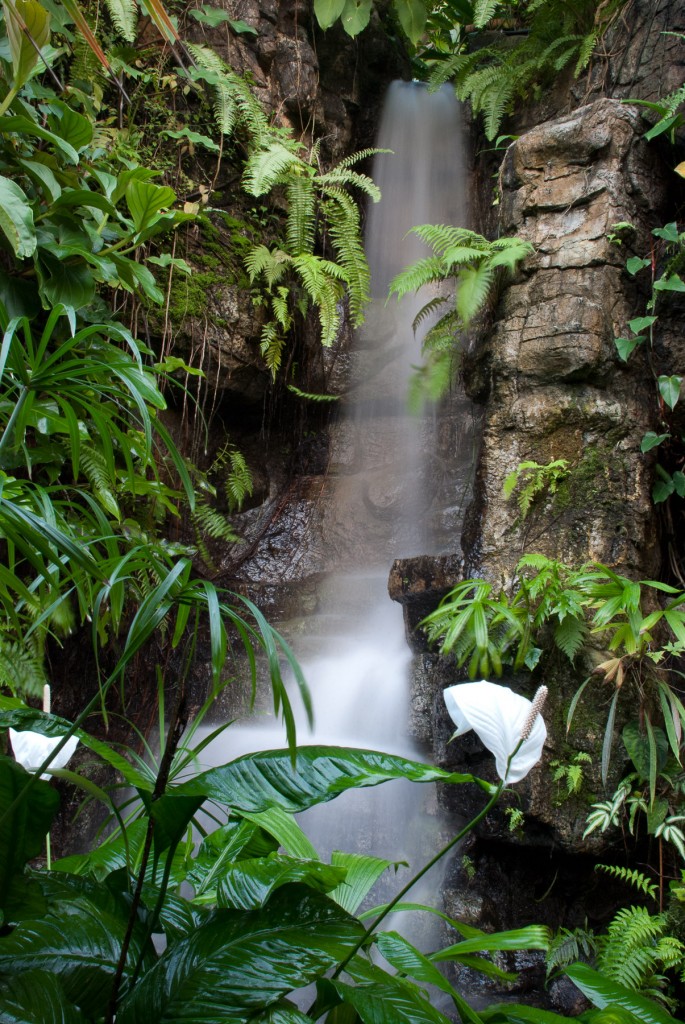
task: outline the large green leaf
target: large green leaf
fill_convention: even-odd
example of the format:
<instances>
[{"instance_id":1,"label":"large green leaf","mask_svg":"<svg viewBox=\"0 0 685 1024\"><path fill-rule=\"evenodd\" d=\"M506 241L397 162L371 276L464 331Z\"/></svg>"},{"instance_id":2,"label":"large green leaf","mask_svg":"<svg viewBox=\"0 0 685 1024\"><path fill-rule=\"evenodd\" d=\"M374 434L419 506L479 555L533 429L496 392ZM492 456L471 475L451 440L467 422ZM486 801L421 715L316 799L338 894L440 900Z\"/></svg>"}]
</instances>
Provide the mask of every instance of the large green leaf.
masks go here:
<instances>
[{"instance_id":1,"label":"large green leaf","mask_svg":"<svg viewBox=\"0 0 685 1024\"><path fill-rule=\"evenodd\" d=\"M327 898L294 884L279 890L266 908L256 911L216 910L207 923L164 953L159 962L135 987L121 1005L117 1014L117 1024L170 1024L182 1020L201 1021L205 1024L239 1024L293 990L311 983L344 958L365 933L361 924Z\"/></svg>"},{"instance_id":2,"label":"large green leaf","mask_svg":"<svg viewBox=\"0 0 685 1024\"><path fill-rule=\"evenodd\" d=\"M49 119L49 126L52 131L79 152L93 140L93 123L86 117L80 114L61 101L53 100L50 105L52 113Z\"/></svg>"},{"instance_id":3,"label":"large green leaf","mask_svg":"<svg viewBox=\"0 0 685 1024\"><path fill-rule=\"evenodd\" d=\"M372 0L346 0L341 19L345 30L347 34L353 37L359 34L367 25L370 19L373 6Z\"/></svg>"},{"instance_id":4,"label":"large green leaf","mask_svg":"<svg viewBox=\"0 0 685 1024\"><path fill-rule=\"evenodd\" d=\"M9 242L15 255L21 259L32 256L37 246L37 240L34 226L32 209L25 194L17 184L4 176L0 176L0 228Z\"/></svg>"},{"instance_id":5,"label":"large green leaf","mask_svg":"<svg viewBox=\"0 0 685 1024\"><path fill-rule=\"evenodd\" d=\"M621 1007L633 1014L645 1024L683 1024L680 1020L676 1019L657 1003L607 978L597 971L584 964L576 963L566 968L564 972L593 1004L600 1009L614 1005Z\"/></svg>"},{"instance_id":6,"label":"large green leaf","mask_svg":"<svg viewBox=\"0 0 685 1024\"><path fill-rule=\"evenodd\" d=\"M346 0L314 0L314 12L320 27L325 30L332 26L336 20L340 17L346 4Z\"/></svg>"},{"instance_id":7,"label":"large green leaf","mask_svg":"<svg viewBox=\"0 0 685 1024\"><path fill-rule=\"evenodd\" d=\"M256 812L278 805L291 812L299 812L319 803L329 801L348 789L372 786L395 779L408 779L415 782L460 782L476 781L473 776L455 774L394 755L352 748L312 746L298 748L294 763L289 750L272 750L244 756L226 765L210 769L176 788L176 794L203 796L220 802L239 811Z\"/></svg>"},{"instance_id":8,"label":"large green leaf","mask_svg":"<svg viewBox=\"0 0 685 1024\"><path fill-rule=\"evenodd\" d=\"M423 991L393 975L385 974L383 981L353 986L336 980L332 983L339 997L354 1008L363 1024L448 1024L448 1019L430 1004Z\"/></svg>"},{"instance_id":9,"label":"large green leaf","mask_svg":"<svg viewBox=\"0 0 685 1024\"><path fill-rule=\"evenodd\" d=\"M402 936L394 931L377 935L377 945L384 958L401 974L406 975L425 984L432 985L450 996L457 1008L463 1021L472 1024L480 1024L480 1018L432 962Z\"/></svg>"},{"instance_id":10,"label":"large green leaf","mask_svg":"<svg viewBox=\"0 0 685 1024\"><path fill-rule=\"evenodd\" d=\"M70 163L76 165L79 161L78 153L71 144L56 134L43 127L27 116L19 115L5 115L0 118L0 133L16 133L21 136L35 137L50 142L59 153Z\"/></svg>"},{"instance_id":11,"label":"large green leaf","mask_svg":"<svg viewBox=\"0 0 685 1024\"><path fill-rule=\"evenodd\" d=\"M157 218L162 210L172 206L176 198L175 192L171 188L144 181L133 180L128 183L125 193L125 198L137 232L141 231L153 223Z\"/></svg>"},{"instance_id":12,"label":"large green leaf","mask_svg":"<svg viewBox=\"0 0 685 1024\"><path fill-rule=\"evenodd\" d=\"M277 1005L270 1007L262 1014L256 1017L252 1018L250 1024L313 1024L312 1018L299 1011L295 1005L286 1000L282 1000Z\"/></svg>"},{"instance_id":13,"label":"large green leaf","mask_svg":"<svg viewBox=\"0 0 685 1024\"><path fill-rule=\"evenodd\" d=\"M493 933L481 933L476 936L446 947L431 954L429 958L435 962L442 962L450 960L459 960L462 955L492 951L531 949L548 950L550 940L550 932L546 926L532 925L523 928Z\"/></svg>"},{"instance_id":14,"label":"large green leaf","mask_svg":"<svg viewBox=\"0 0 685 1024\"><path fill-rule=\"evenodd\" d=\"M480 1018L485 1022L496 1024L534 1024L562 1024L562 1022L568 1022L569 1018L550 1011L513 1003L509 1004L502 1003L489 1006L486 1010L479 1011ZM626 1024L626 1022L619 1020L613 1024ZM610 1024L609 1020L604 1024Z\"/></svg>"},{"instance_id":15,"label":"large green leaf","mask_svg":"<svg viewBox=\"0 0 685 1024\"><path fill-rule=\"evenodd\" d=\"M10 758L0 754L0 814L2 821L0 828L0 907L4 907L15 875L22 870L26 862L41 853L46 835L59 805L58 793L46 782L34 779L19 765ZM30 783L29 792L23 792Z\"/></svg>"},{"instance_id":16,"label":"large green leaf","mask_svg":"<svg viewBox=\"0 0 685 1024\"><path fill-rule=\"evenodd\" d=\"M355 913L376 881L384 871L391 867L398 867L407 862L394 862L369 855L334 851L331 858L332 864L345 868L346 874L345 881L328 895L351 913Z\"/></svg>"},{"instance_id":17,"label":"large green leaf","mask_svg":"<svg viewBox=\"0 0 685 1024\"><path fill-rule=\"evenodd\" d=\"M425 28L427 14L425 4L420 0L395 0L395 7L402 27L412 44L416 45L420 40Z\"/></svg>"},{"instance_id":18,"label":"large green leaf","mask_svg":"<svg viewBox=\"0 0 685 1024\"><path fill-rule=\"evenodd\" d=\"M264 906L274 891L288 883L299 882L319 892L330 892L343 882L346 873L343 868L330 866L319 861L307 861L272 853L269 857L240 861L228 866L222 874L217 891L217 901L219 906L231 909L257 909Z\"/></svg>"},{"instance_id":19,"label":"large green leaf","mask_svg":"<svg viewBox=\"0 0 685 1024\"><path fill-rule=\"evenodd\" d=\"M3 7L5 27L12 57L13 75L12 87L17 90L23 85L40 58L38 53L50 41L50 17L47 10L35 0L4 0Z\"/></svg>"},{"instance_id":20,"label":"large green leaf","mask_svg":"<svg viewBox=\"0 0 685 1024\"><path fill-rule=\"evenodd\" d=\"M64 991L57 977L46 971L35 970L12 976L8 975L0 978L0 1023L5 1024L89 1024L79 1009L65 997Z\"/></svg>"},{"instance_id":21,"label":"large green leaf","mask_svg":"<svg viewBox=\"0 0 685 1024\"><path fill-rule=\"evenodd\" d=\"M41 919L21 921L9 935L0 937L0 973L22 973L26 971L44 970L57 975L68 999L86 1014L101 1015L106 1009L129 919L129 903L122 897L118 897L107 888L85 879L66 876L54 876L39 880L48 900L49 910ZM142 923L138 922L133 932L131 946L131 960L142 955L144 966L149 967L153 957L151 945L142 946L145 938Z\"/></svg>"}]
</instances>

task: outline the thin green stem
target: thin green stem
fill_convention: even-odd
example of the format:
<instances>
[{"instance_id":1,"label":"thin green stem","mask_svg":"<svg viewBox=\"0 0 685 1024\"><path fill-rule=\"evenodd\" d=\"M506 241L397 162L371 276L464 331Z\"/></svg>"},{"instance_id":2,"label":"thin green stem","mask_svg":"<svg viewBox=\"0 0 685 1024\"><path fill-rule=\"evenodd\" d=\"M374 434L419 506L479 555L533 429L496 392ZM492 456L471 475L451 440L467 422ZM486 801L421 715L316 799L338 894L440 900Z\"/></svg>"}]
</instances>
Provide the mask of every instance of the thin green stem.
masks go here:
<instances>
[{"instance_id":1,"label":"thin green stem","mask_svg":"<svg viewBox=\"0 0 685 1024\"><path fill-rule=\"evenodd\" d=\"M446 854L484 818L499 798L505 786L506 782L502 781L481 811L448 842L434 857L429 860L391 900L369 926L354 947L333 973L332 978L337 978L350 961L367 941L379 925L422 877ZM509 757L510 762L514 754Z\"/></svg>"},{"instance_id":2,"label":"thin green stem","mask_svg":"<svg viewBox=\"0 0 685 1024\"><path fill-rule=\"evenodd\" d=\"M30 390L27 386L22 386L19 396L0 440L0 456L8 443L13 433L14 426L25 403Z\"/></svg>"}]
</instances>

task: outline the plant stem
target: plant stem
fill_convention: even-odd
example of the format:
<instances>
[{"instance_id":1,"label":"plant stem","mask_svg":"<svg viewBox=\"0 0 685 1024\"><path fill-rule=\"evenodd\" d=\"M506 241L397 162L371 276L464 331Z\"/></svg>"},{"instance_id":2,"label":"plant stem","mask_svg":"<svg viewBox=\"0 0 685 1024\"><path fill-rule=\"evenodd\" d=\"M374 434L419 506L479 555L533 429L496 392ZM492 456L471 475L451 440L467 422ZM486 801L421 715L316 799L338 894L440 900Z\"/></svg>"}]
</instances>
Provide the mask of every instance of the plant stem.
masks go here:
<instances>
[{"instance_id":1,"label":"plant stem","mask_svg":"<svg viewBox=\"0 0 685 1024\"><path fill-rule=\"evenodd\" d=\"M20 412L27 399L30 389L23 385L16 403L0 440L0 455L12 436L14 427Z\"/></svg>"},{"instance_id":2,"label":"plant stem","mask_svg":"<svg viewBox=\"0 0 685 1024\"><path fill-rule=\"evenodd\" d=\"M378 926L417 882L447 853L484 818L499 798L505 786L506 782L502 781L481 811L465 826L432 858L421 868L384 908L367 929L351 951L336 969L331 977L337 978L350 961L365 943Z\"/></svg>"}]
</instances>

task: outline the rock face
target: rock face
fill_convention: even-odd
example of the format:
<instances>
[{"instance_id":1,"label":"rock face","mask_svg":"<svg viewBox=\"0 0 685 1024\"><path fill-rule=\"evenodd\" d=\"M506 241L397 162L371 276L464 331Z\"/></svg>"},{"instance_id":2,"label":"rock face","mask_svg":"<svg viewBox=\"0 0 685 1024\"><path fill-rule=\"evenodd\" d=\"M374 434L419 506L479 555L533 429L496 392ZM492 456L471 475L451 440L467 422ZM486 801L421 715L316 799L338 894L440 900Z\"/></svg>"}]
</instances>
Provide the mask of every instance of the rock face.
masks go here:
<instances>
[{"instance_id":1,"label":"rock face","mask_svg":"<svg viewBox=\"0 0 685 1024\"><path fill-rule=\"evenodd\" d=\"M639 454L640 439L655 423L654 387L639 360L627 367L620 363L613 339L626 333L628 321L642 310L633 280L625 270L626 248L610 242L613 224L634 224L633 244L637 252L649 251L649 230L660 219L666 180L654 153L642 139L638 112L614 100L603 99L529 131L510 147L501 172L501 233L528 238L537 249L520 278L504 292L490 337L471 360L470 387L487 402L475 504L471 509L465 572L480 572L495 580L509 579L518 556L533 550L574 564L591 558L624 569L628 575L652 575L658 570L659 556L650 491L650 463ZM527 459L545 465L560 458L568 461L569 475L554 496L536 503L524 519L503 493L505 478Z\"/></svg>"}]
</instances>

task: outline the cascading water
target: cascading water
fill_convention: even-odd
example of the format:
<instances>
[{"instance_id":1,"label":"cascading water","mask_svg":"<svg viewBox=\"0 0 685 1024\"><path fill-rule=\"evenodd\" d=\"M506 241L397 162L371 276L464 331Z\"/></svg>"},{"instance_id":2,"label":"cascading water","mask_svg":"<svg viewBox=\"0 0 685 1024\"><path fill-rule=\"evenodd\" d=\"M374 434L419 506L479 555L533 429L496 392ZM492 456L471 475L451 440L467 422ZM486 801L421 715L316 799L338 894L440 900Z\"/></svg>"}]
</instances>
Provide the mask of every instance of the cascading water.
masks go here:
<instances>
[{"instance_id":1,"label":"cascading water","mask_svg":"<svg viewBox=\"0 0 685 1024\"><path fill-rule=\"evenodd\" d=\"M323 542L335 567L318 594L318 613L307 620L307 637L292 639L312 692L316 722L313 735L300 723L297 741L372 748L423 759L407 736L410 653L406 643L401 609L387 595L389 568L395 558L457 550L459 526L458 505L463 494L464 462L452 448L446 452L449 471L435 472L440 448L444 448L444 422L432 413L418 417L407 412L407 394L413 366L420 362L421 342L412 329L413 318L431 295L387 300L389 282L402 269L427 252L410 227L427 223L465 224L463 163L458 104L449 87L431 95L423 85L397 82L390 87L381 122L377 147L393 151L375 156L373 175L382 192L382 201L369 210L366 244L372 279L372 301L352 355L352 384L333 446L334 494L322 524ZM379 789L349 793L306 814L303 824L322 856L337 848L375 853L394 860L407 859L415 870L436 851L435 820L429 829L425 817L426 788L393 782ZM230 756L282 744L282 734L260 724L230 729ZM225 749L214 754L216 764L227 759Z\"/></svg>"}]
</instances>

